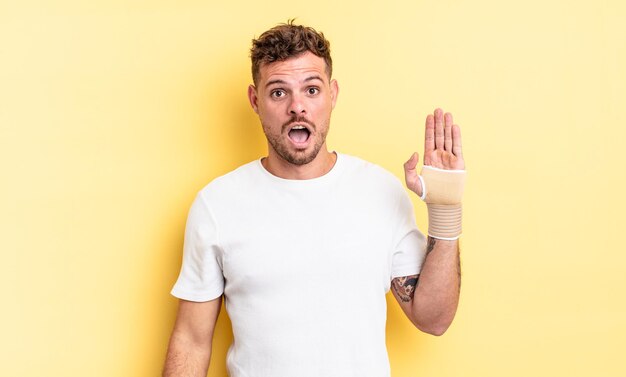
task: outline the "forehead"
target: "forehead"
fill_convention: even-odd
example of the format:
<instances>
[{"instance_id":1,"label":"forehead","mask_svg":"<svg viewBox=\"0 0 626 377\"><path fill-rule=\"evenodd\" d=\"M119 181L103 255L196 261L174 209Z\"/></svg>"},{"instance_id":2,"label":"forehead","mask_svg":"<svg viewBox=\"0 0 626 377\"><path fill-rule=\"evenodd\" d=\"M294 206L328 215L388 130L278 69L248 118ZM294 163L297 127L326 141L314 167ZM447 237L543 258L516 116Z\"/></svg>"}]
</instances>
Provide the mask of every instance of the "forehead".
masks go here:
<instances>
[{"instance_id":1,"label":"forehead","mask_svg":"<svg viewBox=\"0 0 626 377\"><path fill-rule=\"evenodd\" d=\"M260 86L267 82L277 80L288 81L301 81L313 75L320 76L323 81L327 82L326 64L323 58L317 56L308 51L295 57L282 61L278 61L268 64L264 64L259 68L260 78Z\"/></svg>"}]
</instances>

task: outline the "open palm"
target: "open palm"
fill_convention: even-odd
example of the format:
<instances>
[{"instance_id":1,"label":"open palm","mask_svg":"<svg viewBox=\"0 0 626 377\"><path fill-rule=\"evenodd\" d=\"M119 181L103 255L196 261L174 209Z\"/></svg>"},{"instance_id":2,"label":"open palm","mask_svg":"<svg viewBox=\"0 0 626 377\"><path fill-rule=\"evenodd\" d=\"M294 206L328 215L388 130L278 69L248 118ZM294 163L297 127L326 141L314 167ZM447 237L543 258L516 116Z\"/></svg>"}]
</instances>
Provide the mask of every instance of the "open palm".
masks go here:
<instances>
[{"instance_id":1,"label":"open palm","mask_svg":"<svg viewBox=\"0 0 626 377\"><path fill-rule=\"evenodd\" d=\"M442 109L437 109L426 117L425 132L424 165L446 170L465 170L465 165L462 153L462 144L460 127L454 124L452 114L448 113L443 113ZM407 187L418 195L422 196L422 187L416 169L419 158L418 154L414 153L408 161L404 164L405 176Z\"/></svg>"}]
</instances>

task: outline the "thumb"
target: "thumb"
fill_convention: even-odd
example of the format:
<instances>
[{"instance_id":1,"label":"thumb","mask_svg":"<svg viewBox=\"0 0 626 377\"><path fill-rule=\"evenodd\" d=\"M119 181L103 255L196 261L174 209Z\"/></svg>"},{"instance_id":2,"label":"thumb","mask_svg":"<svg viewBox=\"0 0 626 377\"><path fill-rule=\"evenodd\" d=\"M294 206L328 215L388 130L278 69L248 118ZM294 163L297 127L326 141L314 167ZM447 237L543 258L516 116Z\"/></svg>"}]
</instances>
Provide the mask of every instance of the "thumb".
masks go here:
<instances>
[{"instance_id":1,"label":"thumb","mask_svg":"<svg viewBox=\"0 0 626 377\"><path fill-rule=\"evenodd\" d=\"M409 160L404 163L405 177L406 184L409 189L414 192L421 197L422 195L422 186L416 170L416 167L419 160L419 156L416 152L412 154Z\"/></svg>"},{"instance_id":2,"label":"thumb","mask_svg":"<svg viewBox=\"0 0 626 377\"><path fill-rule=\"evenodd\" d=\"M405 173L415 169L419 160L419 156L417 152L414 152L411 156L409 160L408 160L404 163L404 167Z\"/></svg>"}]
</instances>

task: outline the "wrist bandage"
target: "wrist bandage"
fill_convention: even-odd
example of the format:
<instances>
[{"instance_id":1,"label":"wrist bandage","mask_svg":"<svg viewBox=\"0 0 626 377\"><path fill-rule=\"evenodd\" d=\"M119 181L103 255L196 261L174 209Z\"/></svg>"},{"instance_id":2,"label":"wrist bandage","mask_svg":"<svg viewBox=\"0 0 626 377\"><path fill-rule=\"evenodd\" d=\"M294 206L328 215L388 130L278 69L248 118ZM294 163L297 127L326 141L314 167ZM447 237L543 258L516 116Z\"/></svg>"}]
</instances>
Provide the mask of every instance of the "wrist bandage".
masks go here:
<instances>
[{"instance_id":1,"label":"wrist bandage","mask_svg":"<svg viewBox=\"0 0 626 377\"><path fill-rule=\"evenodd\" d=\"M429 226L428 235L435 238L447 240L455 240L461 235L462 213L462 197L465 184L466 170L446 170L424 165L419 178L422 184L423 192L421 199L425 201L427 205L429 217Z\"/></svg>"}]
</instances>

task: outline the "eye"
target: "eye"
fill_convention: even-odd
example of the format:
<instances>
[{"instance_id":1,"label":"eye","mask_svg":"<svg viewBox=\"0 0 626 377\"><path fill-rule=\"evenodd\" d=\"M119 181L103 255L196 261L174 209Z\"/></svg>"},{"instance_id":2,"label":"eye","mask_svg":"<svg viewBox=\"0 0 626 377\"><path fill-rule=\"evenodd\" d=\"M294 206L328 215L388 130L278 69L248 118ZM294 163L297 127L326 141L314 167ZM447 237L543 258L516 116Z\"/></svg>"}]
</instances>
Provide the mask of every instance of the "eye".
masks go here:
<instances>
[{"instance_id":1,"label":"eye","mask_svg":"<svg viewBox=\"0 0 626 377\"><path fill-rule=\"evenodd\" d=\"M284 97L285 93L283 90L277 89L278 90L274 90L270 93L271 97L276 98L280 98Z\"/></svg>"},{"instance_id":2,"label":"eye","mask_svg":"<svg viewBox=\"0 0 626 377\"><path fill-rule=\"evenodd\" d=\"M319 88L315 87L311 87L307 89L307 93L310 95L315 95L319 93L320 92Z\"/></svg>"}]
</instances>

